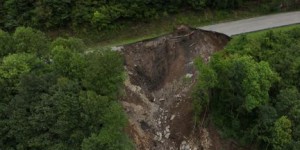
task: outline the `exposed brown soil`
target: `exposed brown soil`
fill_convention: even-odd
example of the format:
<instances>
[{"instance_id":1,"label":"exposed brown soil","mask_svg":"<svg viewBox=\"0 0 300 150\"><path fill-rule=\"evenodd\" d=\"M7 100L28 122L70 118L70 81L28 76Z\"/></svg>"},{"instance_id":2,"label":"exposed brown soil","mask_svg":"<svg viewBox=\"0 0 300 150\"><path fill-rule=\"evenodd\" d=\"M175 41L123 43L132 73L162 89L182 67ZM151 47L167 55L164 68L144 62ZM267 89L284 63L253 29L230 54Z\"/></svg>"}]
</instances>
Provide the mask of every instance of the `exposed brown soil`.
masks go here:
<instances>
[{"instance_id":1,"label":"exposed brown soil","mask_svg":"<svg viewBox=\"0 0 300 150\"><path fill-rule=\"evenodd\" d=\"M192 105L191 90L196 81L197 73L194 67L193 62L195 58L200 57L205 61L209 61L211 55L215 52L222 49L230 39L227 35L195 29L184 26L179 26L172 34L127 45L118 48L124 55L128 78L125 83L126 87L124 100L122 100L122 104L129 118L129 124L127 131L130 136L136 144L136 149L143 150L177 150L216 149L222 149L226 150L237 149L235 146L229 145L230 141L223 141L212 124L204 128L194 127Z\"/></svg>"}]
</instances>

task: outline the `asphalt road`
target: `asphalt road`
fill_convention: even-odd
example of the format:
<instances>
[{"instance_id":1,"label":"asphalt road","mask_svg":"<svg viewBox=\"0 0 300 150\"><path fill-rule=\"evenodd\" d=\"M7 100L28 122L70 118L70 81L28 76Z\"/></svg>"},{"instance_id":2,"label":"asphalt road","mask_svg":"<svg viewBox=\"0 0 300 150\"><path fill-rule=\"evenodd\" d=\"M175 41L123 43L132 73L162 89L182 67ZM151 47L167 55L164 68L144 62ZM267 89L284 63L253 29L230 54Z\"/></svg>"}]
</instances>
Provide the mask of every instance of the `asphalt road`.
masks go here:
<instances>
[{"instance_id":1,"label":"asphalt road","mask_svg":"<svg viewBox=\"0 0 300 150\"><path fill-rule=\"evenodd\" d=\"M201 27L198 28L201 29L218 32L223 33L229 36L256 31L272 28L289 25L296 24L300 24L300 11L296 11L294 12L283 13L272 15L270 15L258 17L247 19L229 22L212 25Z\"/></svg>"}]
</instances>

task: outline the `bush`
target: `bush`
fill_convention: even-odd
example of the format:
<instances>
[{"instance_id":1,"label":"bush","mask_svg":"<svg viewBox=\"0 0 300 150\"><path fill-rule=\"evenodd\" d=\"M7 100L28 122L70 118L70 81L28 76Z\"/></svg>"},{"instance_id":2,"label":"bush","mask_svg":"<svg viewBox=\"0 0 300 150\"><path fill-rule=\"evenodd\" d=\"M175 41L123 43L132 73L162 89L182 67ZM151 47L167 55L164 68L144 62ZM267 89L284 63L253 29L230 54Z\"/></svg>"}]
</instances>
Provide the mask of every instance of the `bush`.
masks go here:
<instances>
[{"instance_id":1,"label":"bush","mask_svg":"<svg viewBox=\"0 0 300 150\"><path fill-rule=\"evenodd\" d=\"M50 47L52 48L50 49L53 49L58 46L62 46L64 49L68 49L72 51L72 52L79 53L83 53L87 48L83 41L80 39L72 37L67 38L63 38L59 37L60 38L57 38L52 42Z\"/></svg>"}]
</instances>

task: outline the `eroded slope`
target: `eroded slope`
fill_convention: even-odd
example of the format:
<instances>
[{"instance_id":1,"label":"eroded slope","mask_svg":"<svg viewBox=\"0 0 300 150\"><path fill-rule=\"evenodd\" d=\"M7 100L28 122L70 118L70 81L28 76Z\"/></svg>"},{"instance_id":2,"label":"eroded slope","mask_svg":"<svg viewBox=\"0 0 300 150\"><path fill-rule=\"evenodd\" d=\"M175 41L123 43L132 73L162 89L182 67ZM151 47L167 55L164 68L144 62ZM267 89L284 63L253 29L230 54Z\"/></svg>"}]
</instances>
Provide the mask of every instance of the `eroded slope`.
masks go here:
<instances>
[{"instance_id":1,"label":"eroded slope","mask_svg":"<svg viewBox=\"0 0 300 150\"><path fill-rule=\"evenodd\" d=\"M126 87L126 93L122 103L129 117L130 124L127 130L134 141L138 149L160 150L169 149L198 149L208 147L214 147L209 140L207 130L200 133L195 133L193 119L192 104L192 100L190 96L191 90L195 82L196 72L192 61L197 57L201 57L207 62L213 53L223 48L229 40L228 36L222 34L180 26L171 34L157 38L123 46L121 49L125 59L125 65L127 70L128 78L125 83ZM206 137L206 145L200 142L201 137Z\"/></svg>"}]
</instances>

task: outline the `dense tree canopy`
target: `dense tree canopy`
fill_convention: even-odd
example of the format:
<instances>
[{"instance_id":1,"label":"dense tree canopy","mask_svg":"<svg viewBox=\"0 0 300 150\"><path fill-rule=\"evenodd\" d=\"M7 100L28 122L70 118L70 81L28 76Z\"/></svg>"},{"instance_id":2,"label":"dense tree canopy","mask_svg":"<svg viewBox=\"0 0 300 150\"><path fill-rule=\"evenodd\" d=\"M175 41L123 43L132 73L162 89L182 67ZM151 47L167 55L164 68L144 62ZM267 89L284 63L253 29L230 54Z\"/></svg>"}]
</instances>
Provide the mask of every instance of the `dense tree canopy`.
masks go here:
<instances>
[{"instance_id":1,"label":"dense tree canopy","mask_svg":"<svg viewBox=\"0 0 300 150\"><path fill-rule=\"evenodd\" d=\"M101 149L133 149L132 145L122 130L126 124L126 118L117 100L120 95L120 91L123 83L123 62L118 53L107 50L101 50L96 52L84 53L85 45L80 39L70 38L58 38L52 42L41 32L31 28L19 27L12 35L0 30L0 38L5 40L0 40L0 50L1 54L0 61L0 149L47 149L51 150L64 149L82 149L86 150ZM6 43L15 43L7 46Z\"/></svg>"},{"instance_id":2,"label":"dense tree canopy","mask_svg":"<svg viewBox=\"0 0 300 150\"><path fill-rule=\"evenodd\" d=\"M229 10L238 8L249 1L258 1L256 0L162 0L95 0L4 0L0 2L0 28L7 30L12 30L19 26L28 26L43 29L67 28L71 29L92 29L103 30L117 27L121 22L126 21L142 20L146 21L152 18L156 18L164 14L172 14L181 11L189 10L196 11L207 9L225 9ZM280 0L261 0L260 3L276 4L270 8L277 8L282 1ZM293 0L286 0L283 2L290 3L296 2Z\"/></svg>"},{"instance_id":3,"label":"dense tree canopy","mask_svg":"<svg viewBox=\"0 0 300 150\"><path fill-rule=\"evenodd\" d=\"M300 105L300 96L299 92L300 88L300 66L299 62L300 58L300 48L299 44L300 38L300 27L288 31L282 32L274 32L270 31L262 35L258 35L251 38L243 35L233 39L223 52L216 53L209 63L205 64L198 60L197 67L200 73L199 78L199 83L194 93L194 104L201 106L194 106L196 113L201 108L205 106L210 107L212 118L217 126L220 128L224 136L235 138L242 144L257 144L259 149L265 149L284 150L288 149L295 150L299 149L300 133L299 135Z\"/></svg>"}]
</instances>

